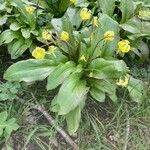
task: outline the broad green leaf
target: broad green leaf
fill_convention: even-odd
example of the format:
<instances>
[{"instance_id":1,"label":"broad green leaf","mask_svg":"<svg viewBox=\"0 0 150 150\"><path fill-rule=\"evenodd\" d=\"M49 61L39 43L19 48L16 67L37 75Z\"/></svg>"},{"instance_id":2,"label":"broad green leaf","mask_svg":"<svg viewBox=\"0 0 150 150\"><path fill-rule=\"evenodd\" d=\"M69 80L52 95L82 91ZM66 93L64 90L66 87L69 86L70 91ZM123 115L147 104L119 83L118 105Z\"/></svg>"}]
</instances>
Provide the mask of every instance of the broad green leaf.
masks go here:
<instances>
[{"instance_id":1,"label":"broad green leaf","mask_svg":"<svg viewBox=\"0 0 150 150\"><path fill-rule=\"evenodd\" d=\"M61 64L57 66L53 72L52 71L48 78L47 86L47 90L51 90L56 88L58 85L62 84L63 81L73 72L75 68L75 64L72 62L68 62L65 64Z\"/></svg>"},{"instance_id":2,"label":"broad green leaf","mask_svg":"<svg viewBox=\"0 0 150 150\"><path fill-rule=\"evenodd\" d=\"M111 99L113 100L111 101L115 101L117 100L116 91L116 86L115 82L108 80L98 80L92 79L90 80L91 88L90 93L92 97L96 99L96 100L100 102L104 102L105 98L105 94L107 94L110 98Z\"/></svg>"},{"instance_id":3,"label":"broad green leaf","mask_svg":"<svg viewBox=\"0 0 150 150\"><path fill-rule=\"evenodd\" d=\"M150 22L142 22L139 18L133 17L133 18L129 20L123 24L120 25L124 30L129 32L132 33L134 34L132 36L137 38L139 37L146 36L150 36Z\"/></svg>"},{"instance_id":4,"label":"broad green leaf","mask_svg":"<svg viewBox=\"0 0 150 150\"><path fill-rule=\"evenodd\" d=\"M10 29L14 31L18 31L21 27L18 22L14 22L10 25Z\"/></svg>"},{"instance_id":5,"label":"broad green leaf","mask_svg":"<svg viewBox=\"0 0 150 150\"><path fill-rule=\"evenodd\" d=\"M70 0L45 0L45 1L49 7L49 11L53 14L55 15L53 16L59 18L63 16L68 7L70 3Z\"/></svg>"},{"instance_id":6,"label":"broad green leaf","mask_svg":"<svg viewBox=\"0 0 150 150\"><path fill-rule=\"evenodd\" d=\"M17 39L12 42L8 45L8 50L11 55L11 58L14 59L18 58L20 56L31 46L32 42L31 40L25 40L24 38L20 37L20 39Z\"/></svg>"},{"instance_id":7,"label":"broad green leaf","mask_svg":"<svg viewBox=\"0 0 150 150\"><path fill-rule=\"evenodd\" d=\"M30 34L31 34L29 29L23 28L25 29L21 29L22 36L26 39L30 38Z\"/></svg>"},{"instance_id":8,"label":"broad green leaf","mask_svg":"<svg viewBox=\"0 0 150 150\"><path fill-rule=\"evenodd\" d=\"M93 60L89 66L89 68L93 73L93 77L99 79L115 79L120 78L120 76L124 75L128 70L126 65L124 61L122 60L106 60L102 58L98 58L94 60Z\"/></svg>"},{"instance_id":9,"label":"broad green leaf","mask_svg":"<svg viewBox=\"0 0 150 150\"><path fill-rule=\"evenodd\" d=\"M29 59L30 60L21 61L14 64L8 68L4 75L4 79L11 81L21 81L30 82L38 80L42 80L46 78L54 69L56 64L55 63L55 62L51 60L47 60L45 59L41 60Z\"/></svg>"},{"instance_id":10,"label":"broad green leaf","mask_svg":"<svg viewBox=\"0 0 150 150\"><path fill-rule=\"evenodd\" d=\"M134 3L133 0L122 0L120 1L121 5L120 7L122 14L121 24L122 23L124 23L125 22L132 17L133 17L135 9Z\"/></svg>"},{"instance_id":11,"label":"broad green leaf","mask_svg":"<svg viewBox=\"0 0 150 150\"><path fill-rule=\"evenodd\" d=\"M100 56L104 58L106 57L110 57L114 54L116 47L117 49L117 44L119 40L119 24L110 17L109 16L104 14L100 14L100 15L99 19L101 24L95 31L95 33L94 31L92 35L91 46L89 50L88 49L89 53L89 56L92 57L91 55L95 50L93 58L94 56L94 58L100 55ZM106 42L102 39L104 39L104 33L108 31L114 31L115 35L114 40L112 41Z\"/></svg>"},{"instance_id":12,"label":"broad green leaf","mask_svg":"<svg viewBox=\"0 0 150 150\"><path fill-rule=\"evenodd\" d=\"M98 2L100 6L100 8L101 8L103 13L109 15L111 17L112 17L114 12L115 6L115 1L117 0L98 0ZM111 6L111 7L110 8L110 6Z\"/></svg>"},{"instance_id":13,"label":"broad green leaf","mask_svg":"<svg viewBox=\"0 0 150 150\"><path fill-rule=\"evenodd\" d=\"M3 31L0 35L0 45L5 44L7 44L11 42L15 39L17 38L17 37L16 33L8 29L8 30Z\"/></svg>"},{"instance_id":14,"label":"broad green leaf","mask_svg":"<svg viewBox=\"0 0 150 150\"><path fill-rule=\"evenodd\" d=\"M70 135L71 135L76 132L79 126L81 115L81 109L79 105L78 107L77 107L66 115L65 117L67 122L68 131Z\"/></svg>"},{"instance_id":15,"label":"broad green leaf","mask_svg":"<svg viewBox=\"0 0 150 150\"><path fill-rule=\"evenodd\" d=\"M8 18L7 15L3 15L5 16L0 16L0 26L4 25L7 21Z\"/></svg>"},{"instance_id":16,"label":"broad green leaf","mask_svg":"<svg viewBox=\"0 0 150 150\"><path fill-rule=\"evenodd\" d=\"M0 138L3 134L3 128L0 128Z\"/></svg>"},{"instance_id":17,"label":"broad green leaf","mask_svg":"<svg viewBox=\"0 0 150 150\"><path fill-rule=\"evenodd\" d=\"M75 26L77 30L80 26L81 22L81 21L79 13L80 13L80 10L79 10L75 8L69 7L67 10L66 15L68 16L71 23L74 28Z\"/></svg>"},{"instance_id":18,"label":"broad green leaf","mask_svg":"<svg viewBox=\"0 0 150 150\"><path fill-rule=\"evenodd\" d=\"M142 103L145 99L147 95L147 88L145 84L140 80L136 79L132 77L130 77L129 83L127 88L129 92L129 94L133 101L140 103Z\"/></svg>"},{"instance_id":19,"label":"broad green leaf","mask_svg":"<svg viewBox=\"0 0 150 150\"><path fill-rule=\"evenodd\" d=\"M62 19L62 29L65 31L69 33L69 40L72 46L74 47L75 43L75 40L73 34L73 28L68 16L66 14Z\"/></svg>"},{"instance_id":20,"label":"broad green leaf","mask_svg":"<svg viewBox=\"0 0 150 150\"><path fill-rule=\"evenodd\" d=\"M59 115L64 115L75 109L82 101L84 101L86 95L88 91L88 88L86 86L86 82L84 80L80 79L81 75L79 73L75 73L75 74L69 76L67 80L65 80L60 88L60 89L57 95L52 102L52 109L55 108L57 108L57 111Z\"/></svg>"},{"instance_id":21,"label":"broad green leaf","mask_svg":"<svg viewBox=\"0 0 150 150\"><path fill-rule=\"evenodd\" d=\"M60 0L59 5L59 9L61 12L65 12L67 9L69 5L70 1L71 0Z\"/></svg>"},{"instance_id":22,"label":"broad green leaf","mask_svg":"<svg viewBox=\"0 0 150 150\"><path fill-rule=\"evenodd\" d=\"M105 93L104 92L100 90L95 87L93 87L90 89L90 93L92 97L96 100L100 102L104 102L105 100Z\"/></svg>"},{"instance_id":23,"label":"broad green leaf","mask_svg":"<svg viewBox=\"0 0 150 150\"><path fill-rule=\"evenodd\" d=\"M62 29L62 19L58 18L52 18L51 23L54 29L58 31L61 31Z\"/></svg>"},{"instance_id":24,"label":"broad green leaf","mask_svg":"<svg viewBox=\"0 0 150 150\"><path fill-rule=\"evenodd\" d=\"M14 118L12 118L8 120L5 128L5 134L4 132L5 137L9 137L12 132L13 131L17 130L19 127L17 123L16 124L16 119Z\"/></svg>"},{"instance_id":25,"label":"broad green leaf","mask_svg":"<svg viewBox=\"0 0 150 150\"><path fill-rule=\"evenodd\" d=\"M1 112L0 115L0 124L6 121L8 116L8 115L7 111L3 111L5 112ZM1 124L0 127L1 129Z\"/></svg>"},{"instance_id":26,"label":"broad green leaf","mask_svg":"<svg viewBox=\"0 0 150 150\"><path fill-rule=\"evenodd\" d=\"M132 42L132 46L135 48L132 48L132 50L138 57L139 55L139 62L143 62L147 59L149 59L149 53L150 51L148 45L140 39L140 40L133 41L135 42L133 44Z\"/></svg>"}]
</instances>

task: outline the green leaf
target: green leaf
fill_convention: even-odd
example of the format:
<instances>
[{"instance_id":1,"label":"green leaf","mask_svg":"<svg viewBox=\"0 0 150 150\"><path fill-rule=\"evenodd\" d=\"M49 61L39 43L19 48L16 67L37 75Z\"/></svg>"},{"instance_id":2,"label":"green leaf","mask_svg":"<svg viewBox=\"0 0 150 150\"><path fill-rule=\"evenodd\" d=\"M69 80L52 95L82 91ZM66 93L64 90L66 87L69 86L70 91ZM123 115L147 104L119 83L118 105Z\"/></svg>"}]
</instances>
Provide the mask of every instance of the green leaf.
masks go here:
<instances>
[{"instance_id":1,"label":"green leaf","mask_svg":"<svg viewBox=\"0 0 150 150\"><path fill-rule=\"evenodd\" d=\"M125 22L132 17L133 17L135 9L134 3L133 0L122 0L120 1L121 5L120 7L122 14L122 18L121 23L124 23Z\"/></svg>"},{"instance_id":2,"label":"green leaf","mask_svg":"<svg viewBox=\"0 0 150 150\"><path fill-rule=\"evenodd\" d=\"M21 27L18 22L14 22L10 25L10 29L14 31L18 31Z\"/></svg>"},{"instance_id":3,"label":"green leaf","mask_svg":"<svg viewBox=\"0 0 150 150\"><path fill-rule=\"evenodd\" d=\"M16 0L11 0L10 2L12 6L16 7L20 12L20 18L18 18L30 26L32 30L34 30L36 26L36 16L35 18L34 14L31 14L27 13L26 8L25 9L26 5L22 2L24 1Z\"/></svg>"},{"instance_id":4,"label":"green leaf","mask_svg":"<svg viewBox=\"0 0 150 150\"><path fill-rule=\"evenodd\" d=\"M8 116L8 115L7 111L3 111L5 112L1 112L0 115L0 124L6 121ZM0 127L1 129L1 124Z\"/></svg>"},{"instance_id":5,"label":"green leaf","mask_svg":"<svg viewBox=\"0 0 150 150\"><path fill-rule=\"evenodd\" d=\"M134 34L132 36L137 38L139 37L146 36L150 36L150 22L144 22L139 19L140 18L133 17L133 18L129 20L123 24L120 25L124 30L129 32L132 33Z\"/></svg>"},{"instance_id":6,"label":"green leaf","mask_svg":"<svg viewBox=\"0 0 150 150\"><path fill-rule=\"evenodd\" d=\"M30 34L31 34L29 29L21 29L22 36L26 39L30 38Z\"/></svg>"},{"instance_id":7,"label":"green leaf","mask_svg":"<svg viewBox=\"0 0 150 150\"><path fill-rule=\"evenodd\" d=\"M4 16L0 16L0 26L4 25L7 21L8 18L5 14Z\"/></svg>"},{"instance_id":8,"label":"green leaf","mask_svg":"<svg viewBox=\"0 0 150 150\"><path fill-rule=\"evenodd\" d=\"M112 17L114 12L115 6L115 1L117 0L98 0L99 3L103 13L109 15L111 17ZM111 7L110 8L110 6L111 6Z\"/></svg>"},{"instance_id":9,"label":"green leaf","mask_svg":"<svg viewBox=\"0 0 150 150\"><path fill-rule=\"evenodd\" d=\"M20 37L20 38L15 40L8 45L8 50L11 55L11 58L14 59L18 58L20 56L31 46L32 42L31 40L25 40L24 38Z\"/></svg>"},{"instance_id":10,"label":"green leaf","mask_svg":"<svg viewBox=\"0 0 150 150\"><path fill-rule=\"evenodd\" d=\"M120 78L120 76L124 75L127 71L128 70L126 65L124 61L122 60L106 60L102 58L98 58L94 60L93 60L89 66L89 68L93 73L93 78L102 79L115 79Z\"/></svg>"},{"instance_id":11,"label":"green leaf","mask_svg":"<svg viewBox=\"0 0 150 150\"><path fill-rule=\"evenodd\" d=\"M16 38L17 38L17 34L16 36L15 32L12 31L8 29L8 30L3 31L0 35L0 45L5 44L7 44L11 42Z\"/></svg>"},{"instance_id":12,"label":"green leaf","mask_svg":"<svg viewBox=\"0 0 150 150\"><path fill-rule=\"evenodd\" d=\"M107 94L110 98L111 99L115 102L117 100L116 91L116 86L115 82L108 80L99 80L91 79L90 82L91 86L90 93L92 97L96 99L96 100L100 102L104 102L105 98L105 94Z\"/></svg>"},{"instance_id":13,"label":"green leaf","mask_svg":"<svg viewBox=\"0 0 150 150\"><path fill-rule=\"evenodd\" d=\"M130 77L129 83L127 88L129 92L129 94L133 101L140 103L141 103L146 99L147 95L147 88L145 84L140 80L136 79L132 77Z\"/></svg>"},{"instance_id":14,"label":"green leaf","mask_svg":"<svg viewBox=\"0 0 150 150\"><path fill-rule=\"evenodd\" d=\"M64 15L66 16L62 17L62 30L68 32L69 34L69 40L72 46L74 47L75 43L75 39L73 33L73 27L70 20L69 19L68 15Z\"/></svg>"},{"instance_id":15,"label":"green leaf","mask_svg":"<svg viewBox=\"0 0 150 150\"><path fill-rule=\"evenodd\" d=\"M73 72L75 68L75 64L72 62L68 62L65 64L61 64L57 66L53 72L52 71L48 78L47 89L47 90L51 90L56 88L58 85L62 84L63 81Z\"/></svg>"},{"instance_id":16,"label":"green leaf","mask_svg":"<svg viewBox=\"0 0 150 150\"><path fill-rule=\"evenodd\" d=\"M93 58L97 58L95 57L100 56L104 58L108 57L113 56L114 53L116 48L117 48L117 44L120 39L119 38L119 24L110 17L109 16L104 14L100 14L100 15L99 19L101 24L100 25L93 33L91 44L91 46L89 50L88 49L90 58L91 56L91 52L92 54L94 50L95 51L94 54ZM104 37L104 33L108 31L114 31L115 35L114 40L109 42L105 42L103 39Z\"/></svg>"},{"instance_id":17,"label":"green leaf","mask_svg":"<svg viewBox=\"0 0 150 150\"><path fill-rule=\"evenodd\" d=\"M90 93L92 97L96 100L100 102L104 102L105 100L105 93L95 87L93 87L90 89Z\"/></svg>"},{"instance_id":18,"label":"green leaf","mask_svg":"<svg viewBox=\"0 0 150 150\"><path fill-rule=\"evenodd\" d=\"M80 121L81 117L81 109L79 105L78 107L77 107L66 115L65 117L67 122L68 131L70 135L71 135L76 132L79 126Z\"/></svg>"},{"instance_id":19,"label":"green leaf","mask_svg":"<svg viewBox=\"0 0 150 150\"><path fill-rule=\"evenodd\" d=\"M9 137L12 132L12 131L16 131L19 127L17 123L16 124L16 119L14 118L12 118L8 120L5 128L5 134L4 132L5 137Z\"/></svg>"},{"instance_id":20,"label":"green leaf","mask_svg":"<svg viewBox=\"0 0 150 150\"><path fill-rule=\"evenodd\" d=\"M70 0L60 0L59 5L59 9L61 12L65 12L67 9L70 3Z\"/></svg>"},{"instance_id":21,"label":"green leaf","mask_svg":"<svg viewBox=\"0 0 150 150\"><path fill-rule=\"evenodd\" d=\"M0 138L3 134L3 128L0 128Z\"/></svg>"},{"instance_id":22,"label":"green leaf","mask_svg":"<svg viewBox=\"0 0 150 150\"><path fill-rule=\"evenodd\" d=\"M42 80L46 78L54 69L56 64L55 63L55 62L51 60L41 59L43 60L28 59L30 60L21 61L14 64L8 68L4 75L4 79L11 81L21 81L30 82L38 80Z\"/></svg>"},{"instance_id":23,"label":"green leaf","mask_svg":"<svg viewBox=\"0 0 150 150\"><path fill-rule=\"evenodd\" d=\"M17 130L19 127L17 123L16 124L16 119L14 118L12 118L7 121L8 115L7 111L3 111L5 112L1 112L0 115L0 138L3 134L4 133L5 138L8 138L13 130Z\"/></svg>"},{"instance_id":24,"label":"green leaf","mask_svg":"<svg viewBox=\"0 0 150 150\"><path fill-rule=\"evenodd\" d=\"M70 0L45 0L47 4L49 7L50 12L53 14L54 14L54 16L58 18L59 16L59 18L63 16L68 7L70 3Z\"/></svg>"},{"instance_id":25,"label":"green leaf","mask_svg":"<svg viewBox=\"0 0 150 150\"><path fill-rule=\"evenodd\" d=\"M56 112L57 111L59 115L64 115L75 109L85 98L88 91L88 88L86 87L86 83L85 81L80 79L81 75L79 73L75 73L75 74L69 76L67 80L66 79L60 88L60 89L57 95L52 102L52 109L55 108L57 108Z\"/></svg>"},{"instance_id":26,"label":"green leaf","mask_svg":"<svg viewBox=\"0 0 150 150\"><path fill-rule=\"evenodd\" d=\"M132 51L138 56L139 56L140 59L139 60L140 63L146 61L144 60L149 59L149 48L147 44L141 40L136 40L136 42L135 40L133 44L132 42L132 47L136 47L131 49L133 50Z\"/></svg>"}]
</instances>

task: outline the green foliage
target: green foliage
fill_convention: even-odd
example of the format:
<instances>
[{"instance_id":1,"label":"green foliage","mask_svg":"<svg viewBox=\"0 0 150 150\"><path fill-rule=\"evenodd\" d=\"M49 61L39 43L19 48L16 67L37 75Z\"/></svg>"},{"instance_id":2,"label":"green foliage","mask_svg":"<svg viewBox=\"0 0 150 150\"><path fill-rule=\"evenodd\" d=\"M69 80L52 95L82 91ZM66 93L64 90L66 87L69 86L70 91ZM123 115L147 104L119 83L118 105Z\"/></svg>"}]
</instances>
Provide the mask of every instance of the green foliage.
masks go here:
<instances>
[{"instance_id":1,"label":"green foliage","mask_svg":"<svg viewBox=\"0 0 150 150\"><path fill-rule=\"evenodd\" d=\"M12 131L14 131L18 129L19 127L17 123L16 124L16 120L17 119L13 118L8 119L8 115L7 111L3 111L5 112L0 112L0 137L5 136L5 138L9 138L10 134L11 136Z\"/></svg>"},{"instance_id":2,"label":"green foliage","mask_svg":"<svg viewBox=\"0 0 150 150\"><path fill-rule=\"evenodd\" d=\"M135 79L131 77L129 83L128 88L131 98L136 102L141 103L146 99L147 95L147 87L146 86L141 80Z\"/></svg>"},{"instance_id":3,"label":"green foliage","mask_svg":"<svg viewBox=\"0 0 150 150\"><path fill-rule=\"evenodd\" d=\"M134 16L135 8L133 0L121 0L120 3L121 4L120 7L121 13L122 11L122 16L121 23L126 22L126 21Z\"/></svg>"},{"instance_id":4,"label":"green foliage","mask_svg":"<svg viewBox=\"0 0 150 150\"><path fill-rule=\"evenodd\" d=\"M5 25L7 29L2 32L0 36L0 45L5 44L9 44L8 46L8 50L11 55L11 58L14 59L18 58L20 56L29 48L33 46L32 40L36 39L36 38L39 34L39 27L36 26L36 14L35 12L32 14L27 13L26 8L28 5L23 2L24 1L17 0L13 0L9 1L9 0L2 4L0 3L2 5L2 9L0 10L0 14L3 14L4 12L3 18L6 18L7 16L7 20L5 21L3 20L4 23L2 25L7 24ZM12 10L8 12L9 9Z\"/></svg>"},{"instance_id":5,"label":"green foliage","mask_svg":"<svg viewBox=\"0 0 150 150\"><path fill-rule=\"evenodd\" d=\"M149 39L149 22L146 20L143 21L139 16L139 10L143 9L143 7L148 7L144 4L138 4L132 0L123 0L117 1L113 0L109 1L105 0L106 1L97 0L99 1L80 1L75 4L71 4L69 0L51 0L39 1L39 3L29 3L29 1L12 0L8 0L9 4L8 8L11 8L11 14L9 19L3 18L2 25L6 24L9 27L0 34L0 45L4 44L8 44L8 50L12 58L17 58L23 54L25 50L30 49L31 53L35 57L32 52L36 46L40 46L46 50L41 53L36 52L36 56L40 56L37 60L28 58L17 62L11 65L6 71L3 78L9 81L30 82L43 80L47 78L47 90L52 90L57 88L58 92L55 96L51 103L50 109L59 115L63 115L66 119L69 133L72 134L77 131L80 122L82 110L88 97L99 102L104 102L108 96L113 102L117 102L117 90L123 91L126 88L131 99L139 103L141 103L147 96L145 84L141 81L133 78L130 74L128 67L122 57L129 58L127 57L135 58L136 54L143 61L149 58L149 49L145 41ZM125 39L130 41L131 48L128 54L125 53L121 54L118 51L118 42L123 39ZM85 21L82 18L80 13L83 7L89 8L91 17ZM26 6L31 6L35 9L33 13L27 13ZM43 31L46 31L47 35L45 36L51 36L50 40L44 39L42 35ZM118 88L117 84L118 80L127 84ZM115 33L109 37L104 37L107 32ZM44 16L48 15L53 16L48 18L48 23ZM94 17L97 17L98 24L93 21ZM49 46L53 46L55 50L51 51ZM128 77L127 81L123 81L123 77ZM44 53L43 60L41 57ZM43 17L41 21L39 17ZM65 31L66 34L62 36Z\"/></svg>"},{"instance_id":6,"label":"green foliage","mask_svg":"<svg viewBox=\"0 0 150 150\"><path fill-rule=\"evenodd\" d=\"M57 65L53 62L55 61L49 60L42 60L38 61L33 59L30 59L26 61L21 61L15 64L9 68L6 72L4 76L5 79L13 81L21 81L30 82L38 80L42 80L46 78L53 70L55 65Z\"/></svg>"},{"instance_id":7,"label":"green foliage","mask_svg":"<svg viewBox=\"0 0 150 150\"><path fill-rule=\"evenodd\" d=\"M49 11L53 14L54 14L54 17L62 17L67 9L69 5L70 1L71 0L43 0L47 3L47 7Z\"/></svg>"},{"instance_id":8,"label":"green foliage","mask_svg":"<svg viewBox=\"0 0 150 150\"><path fill-rule=\"evenodd\" d=\"M4 83L0 84L0 101L11 100L17 99L17 97L18 99L17 94L20 93L21 87L19 83L5 82L7 83Z\"/></svg>"}]
</instances>

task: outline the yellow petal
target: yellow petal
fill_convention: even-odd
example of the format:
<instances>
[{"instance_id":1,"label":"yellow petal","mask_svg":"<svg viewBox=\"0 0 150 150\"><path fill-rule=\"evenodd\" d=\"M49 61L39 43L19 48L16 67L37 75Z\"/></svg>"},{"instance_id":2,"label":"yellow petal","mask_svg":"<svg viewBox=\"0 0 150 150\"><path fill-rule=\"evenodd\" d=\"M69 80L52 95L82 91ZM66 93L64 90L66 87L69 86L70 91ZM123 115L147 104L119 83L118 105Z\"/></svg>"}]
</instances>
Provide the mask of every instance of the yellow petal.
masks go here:
<instances>
[{"instance_id":1,"label":"yellow petal","mask_svg":"<svg viewBox=\"0 0 150 150\"><path fill-rule=\"evenodd\" d=\"M43 59L45 57L46 53L44 48L38 47L34 49L32 53L32 56L36 59Z\"/></svg>"},{"instance_id":2,"label":"yellow petal","mask_svg":"<svg viewBox=\"0 0 150 150\"><path fill-rule=\"evenodd\" d=\"M114 32L112 31L108 31L104 33L104 39L107 41L113 41L114 39Z\"/></svg>"},{"instance_id":3,"label":"yellow petal","mask_svg":"<svg viewBox=\"0 0 150 150\"><path fill-rule=\"evenodd\" d=\"M86 8L83 8L80 12L80 17L82 21L85 21L90 19L92 14L91 11Z\"/></svg>"},{"instance_id":4,"label":"yellow petal","mask_svg":"<svg viewBox=\"0 0 150 150\"><path fill-rule=\"evenodd\" d=\"M61 40L66 41L70 40L69 39L69 33L65 31L64 30L61 34Z\"/></svg>"},{"instance_id":5,"label":"yellow petal","mask_svg":"<svg viewBox=\"0 0 150 150\"><path fill-rule=\"evenodd\" d=\"M32 14L34 12L34 8L31 6L26 6L26 11L30 14Z\"/></svg>"}]
</instances>

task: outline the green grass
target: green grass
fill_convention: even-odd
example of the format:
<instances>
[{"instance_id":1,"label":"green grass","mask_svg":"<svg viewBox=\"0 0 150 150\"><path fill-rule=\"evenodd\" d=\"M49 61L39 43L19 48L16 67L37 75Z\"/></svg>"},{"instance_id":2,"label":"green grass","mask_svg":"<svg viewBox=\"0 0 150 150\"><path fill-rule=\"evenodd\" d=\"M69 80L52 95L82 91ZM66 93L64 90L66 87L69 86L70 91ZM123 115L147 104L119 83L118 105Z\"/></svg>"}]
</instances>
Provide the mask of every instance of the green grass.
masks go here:
<instances>
[{"instance_id":1,"label":"green grass","mask_svg":"<svg viewBox=\"0 0 150 150\"><path fill-rule=\"evenodd\" d=\"M87 100L89 101L85 109L82 114L83 116L78 133L78 137L74 138L80 146L80 150L122 150L125 146L125 141L127 144L127 149L142 150L147 150L150 146L149 138L150 136L150 106L148 102L146 106L139 106L134 103L129 103L129 100L124 99L118 104L114 104L110 102L102 103L104 104L97 103L91 100ZM12 103L11 108L9 105L10 114L15 117L18 118L19 124L23 124L18 131L14 133L13 138L17 143L17 145L21 145L21 147L28 147L29 150L33 149L34 146L38 150L56 149L53 144L58 145L60 150L67 150L71 149L70 147L55 130L54 127L50 126L47 121L42 115L42 114L32 110L32 104L35 103L35 100L45 105L47 109L50 104L49 94L44 93L45 90L38 87L40 85L34 84L32 88L25 92L24 97L19 100ZM56 122L66 130L63 118L57 118ZM127 123L129 123L129 132L127 136ZM34 92L34 98L32 97ZM53 115L54 119L55 117L54 113ZM126 135L128 140L126 141ZM28 91L32 91L32 93Z\"/></svg>"}]
</instances>

